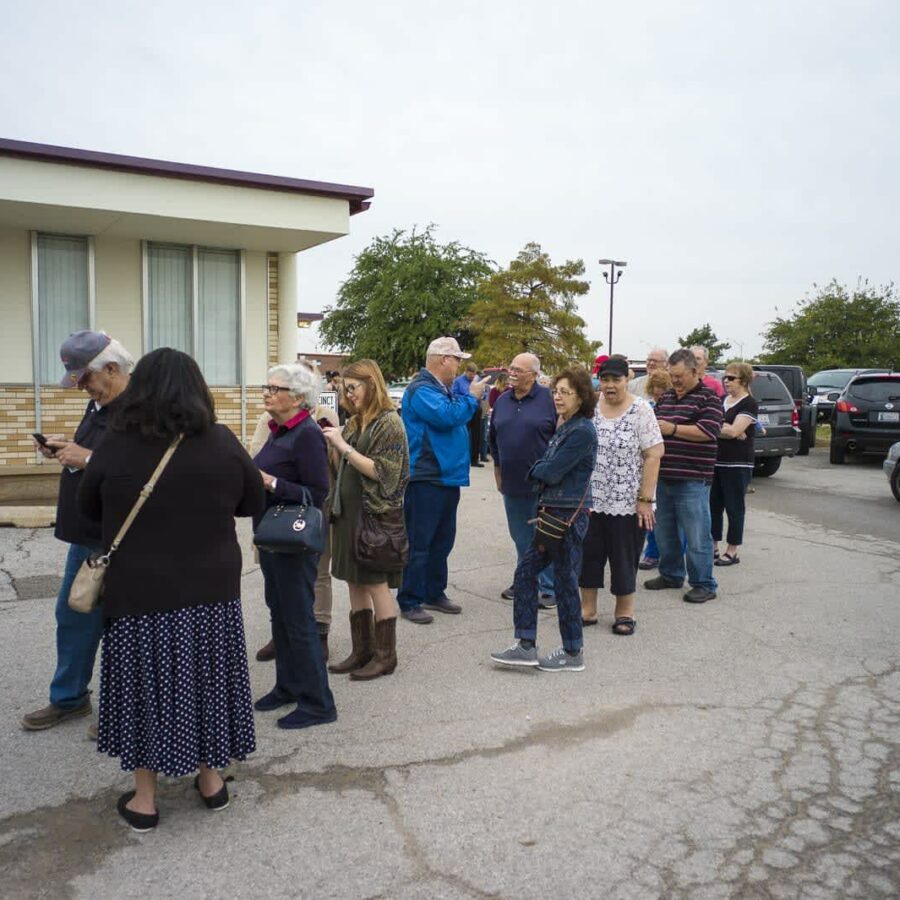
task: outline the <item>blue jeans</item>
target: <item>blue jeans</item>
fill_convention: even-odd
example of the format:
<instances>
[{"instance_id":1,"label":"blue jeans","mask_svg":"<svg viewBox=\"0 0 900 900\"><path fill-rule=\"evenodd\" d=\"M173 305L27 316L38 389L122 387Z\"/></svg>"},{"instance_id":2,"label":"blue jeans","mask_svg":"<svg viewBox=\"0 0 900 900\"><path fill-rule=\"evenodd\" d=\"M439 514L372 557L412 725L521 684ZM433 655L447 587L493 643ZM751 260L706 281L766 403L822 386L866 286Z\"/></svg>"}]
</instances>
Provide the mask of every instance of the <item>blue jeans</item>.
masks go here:
<instances>
[{"instance_id":1,"label":"blue jeans","mask_svg":"<svg viewBox=\"0 0 900 900\"><path fill-rule=\"evenodd\" d=\"M514 617L515 637L536 641L538 604L537 575L550 563L554 569L559 629L564 649L571 651L581 650L583 643L583 633L580 597L577 580L581 568L582 544L588 525L588 512L582 509L568 530L561 549L555 558L531 544L517 567L514 580ZM573 514L571 509L560 510L548 507L550 511L567 520Z\"/></svg>"},{"instance_id":2,"label":"blue jeans","mask_svg":"<svg viewBox=\"0 0 900 900\"><path fill-rule=\"evenodd\" d=\"M513 541L517 552L517 566L521 563L524 556L531 545L534 533L534 525L528 522L537 516L538 494L534 493L522 496L503 496L509 534ZM549 565L540 572L538 577L539 589L542 594L555 595L552 565Z\"/></svg>"},{"instance_id":3,"label":"blue jeans","mask_svg":"<svg viewBox=\"0 0 900 900\"><path fill-rule=\"evenodd\" d=\"M319 553L283 554L260 551L260 567L264 577L265 599L271 615L273 640L275 645L276 681L274 691L280 697L296 701L299 709L313 717L328 718L335 712L334 699L329 687L322 646L314 614L314 593Z\"/></svg>"},{"instance_id":4,"label":"blue jeans","mask_svg":"<svg viewBox=\"0 0 900 900\"><path fill-rule=\"evenodd\" d=\"M409 557L397 598L401 610L408 611L444 597L448 581L447 561L455 542L457 510L461 489L423 482L409 482L405 495L405 519L409 543Z\"/></svg>"},{"instance_id":5,"label":"blue jeans","mask_svg":"<svg viewBox=\"0 0 900 900\"><path fill-rule=\"evenodd\" d=\"M94 551L90 547L70 543L61 584L57 597L55 613L56 617L57 667L50 686L49 698L51 703L64 709L80 707L89 697L88 687L92 676L96 654L102 634L104 619L101 606L89 613L76 612L67 605L72 584L83 562Z\"/></svg>"},{"instance_id":6,"label":"blue jeans","mask_svg":"<svg viewBox=\"0 0 900 900\"><path fill-rule=\"evenodd\" d=\"M655 535L659 551L659 573L669 581L683 583L685 576L685 561L688 580L692 587L702 587L712 591L717 590L717 583L713 575L713 550L709 501L710 484L697 480L680 480L660 478L657 487L657 509ZM683 550L680 531L687 542L687 551Z\"/></svg>"},{"instance_id":7,"label":"blue jeans","mask_svg":"<svg viewBox=\"0 0 900 900\"><path fill-rule=\"evenodd\" d=\"M643 554L644 558L656 561L659 559L659 552L654 530L647 532L645 549ZM682 546L683 552L687 551L687 540L682 535Z\"/></svg>"}]
</instances>

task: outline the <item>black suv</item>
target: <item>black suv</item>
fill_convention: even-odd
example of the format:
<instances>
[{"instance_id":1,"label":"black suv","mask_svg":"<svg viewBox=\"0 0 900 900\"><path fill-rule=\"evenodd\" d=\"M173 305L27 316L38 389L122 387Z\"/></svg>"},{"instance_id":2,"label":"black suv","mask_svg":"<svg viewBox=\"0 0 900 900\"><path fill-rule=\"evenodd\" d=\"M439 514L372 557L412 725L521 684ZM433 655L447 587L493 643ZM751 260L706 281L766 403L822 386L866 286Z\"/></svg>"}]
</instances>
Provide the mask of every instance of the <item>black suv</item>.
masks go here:
<instances>
[{"instance_id":1,"label":"black suv","mask_svg":"<svg viewBox=\"0 0 900 900\"><path fill-rule=\"evenodd\" d=\"M824 370L814 373L808 380L808 386L810 393L810 402L816 411L818 421L830 421L836 400L852 378L860 374L889 373L889 369L859 368L845 368Z\"/></svg>"},{"instance_id":2,"label":"black suv","mask_svg":"<svg viewBox=\"0 0 900 900\"><path fill-rule=\"evenodd\" d=\"M764 434L757 433L754 440L755 459L754 474L765 477L773 475L779 469L783 456L795 456L800 449L799 415L793 399L785 384L777 374L766 371L755 371L750 390L759 407L759 423L765 430Z\"/></svg>"},{"instance_id":3,"label":"black suv","mask_svg":"<svg viewBox=\"0 0 900 900\"><path fill-rule=\"evenodd\" d=\"M815 447L816 439L816 430L817 410L809 401L809 390L805 374L801 366L774 364L759 364L753 366L753 370L771 372L779 376L784 383L792 397L798 413L800 432L800 445L797 455L803 456L808 455L811 448Z\"/></svg>"},{"instance_id":4,"label":"black suv","mask_svg":"<svg viewBox=\"0 0 900 900\"><path fill-rule=\"evenodd\" d=\"M847 452L876 453L886 454L892 444L900 439L900 373L885 373L860 375L853 378L843 390L835 403L831 421L830 463L843 464Z\"/></svg>"}]
</instances>

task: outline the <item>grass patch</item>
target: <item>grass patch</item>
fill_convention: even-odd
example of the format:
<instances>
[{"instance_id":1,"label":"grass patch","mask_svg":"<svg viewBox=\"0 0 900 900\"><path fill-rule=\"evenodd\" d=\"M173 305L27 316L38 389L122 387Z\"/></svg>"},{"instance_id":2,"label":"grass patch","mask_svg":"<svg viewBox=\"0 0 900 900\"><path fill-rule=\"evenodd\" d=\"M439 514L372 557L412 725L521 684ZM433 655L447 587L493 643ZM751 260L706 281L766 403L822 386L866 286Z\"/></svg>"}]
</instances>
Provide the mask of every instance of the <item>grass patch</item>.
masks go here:
<instances>
[{"instance_id":1,"label":"grass patch","mask_svg":"<svg viewBox=\"0 0 900 900\"><path fill-rule=\"evenodd\" d=\"M818 424L816 427L816 442L817 446L821 444L829 444L831 439L831 428L830 424Z\"/></svg>"}]
</instances>

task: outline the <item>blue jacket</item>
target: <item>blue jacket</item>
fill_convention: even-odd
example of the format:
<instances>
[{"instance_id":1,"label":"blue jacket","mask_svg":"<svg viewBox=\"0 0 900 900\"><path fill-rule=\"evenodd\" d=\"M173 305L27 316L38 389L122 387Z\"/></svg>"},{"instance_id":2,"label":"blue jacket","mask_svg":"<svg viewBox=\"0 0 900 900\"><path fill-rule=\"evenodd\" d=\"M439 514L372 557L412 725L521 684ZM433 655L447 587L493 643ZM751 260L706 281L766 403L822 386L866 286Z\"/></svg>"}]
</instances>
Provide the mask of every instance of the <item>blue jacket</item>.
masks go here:
<instances>
[{"instance_id":1,"label":"blue jacket","mask_svg":"<svg viewBox=\"0 0 900 900\"><path fill-rule=\"evenodd\" d=\"M540 504L548 506L566 508L576 508L582 503L590 506L589 485L594 466L597 448L597 433L592 419L576 416L562 424L551 439L543 458L534 464L528 474L528 478L540 484Z\"/></svg>"},{"instance_id":2,"label":"blue jacket","mask_svg":"<svg viewBox=\"0 0 900 900\"><path fill-rule=\"evenodd\" d=\"M451 388L451 394L456 396L463 397L469 395L472 382L465 373L458 376L453 382Z\"/></svg>"},{"instance_id":3,"label":"blue jacket","mask_svg":"<svg viewBox=\"0 0 900 900\"><path fill-rule=\"evenodd\" d=\"M469 485L469 464L468 423L474 414L478 404L475 397L455 395L426 369L422 369L411 382L405 392L401 409L401 415L406 429L410 455L410 480L452 487Z\"/></svg>"}]
</instances>

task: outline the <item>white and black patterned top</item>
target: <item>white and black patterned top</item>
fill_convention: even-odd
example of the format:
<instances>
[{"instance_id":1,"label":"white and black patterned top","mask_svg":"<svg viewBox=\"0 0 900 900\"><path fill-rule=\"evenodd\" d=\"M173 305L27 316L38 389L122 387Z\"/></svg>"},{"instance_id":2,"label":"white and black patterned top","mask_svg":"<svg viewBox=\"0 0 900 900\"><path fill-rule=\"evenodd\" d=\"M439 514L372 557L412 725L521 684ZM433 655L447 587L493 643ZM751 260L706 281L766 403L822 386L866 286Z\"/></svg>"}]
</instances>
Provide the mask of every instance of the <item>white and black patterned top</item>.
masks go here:
<instances>
[{"instance_id":1,"label":"white and black patterned top","mask_svg":"<svg viewBox=\"0 0 900 900\"><path fill-rule=\"evenodd\" d=\"M594 470L591 480L592 508L594 512L612 515L632 515L636 513L636 503L643 472L643 451L664 442L652 406L642 398L637 398L619 418L609 419L602 416L599 402L593 420L598 436L598 446Z\"/></svg>"}]
</instances>

